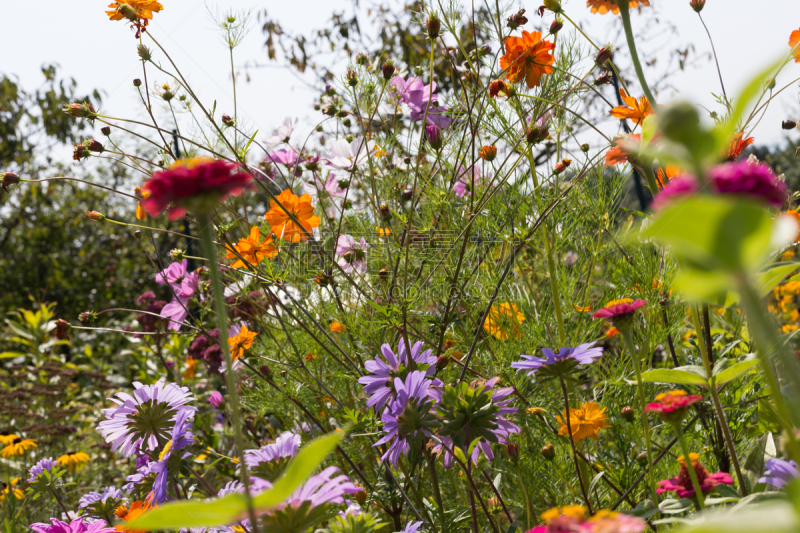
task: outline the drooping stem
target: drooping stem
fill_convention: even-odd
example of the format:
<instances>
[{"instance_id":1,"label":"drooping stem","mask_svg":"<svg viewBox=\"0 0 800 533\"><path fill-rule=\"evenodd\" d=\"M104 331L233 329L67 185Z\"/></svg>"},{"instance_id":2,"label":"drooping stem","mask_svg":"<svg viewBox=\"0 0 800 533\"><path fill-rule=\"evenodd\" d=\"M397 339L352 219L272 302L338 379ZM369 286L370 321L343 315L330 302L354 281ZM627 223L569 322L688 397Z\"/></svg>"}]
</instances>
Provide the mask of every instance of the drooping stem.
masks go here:
<instances>
[{"instance_id":1,"label":"drooping stem","mask_svg":"<svg viewBox=\"0 0 800 533\"><path fill-rule=\"evenodd\" d=\"M657 103L647 83L640 61L636 47L630 19L629 7L627 1L617 2L623 23L624 28L629 49L636 73L644 93L652 107L656 108Z\"/></svg>"},{"instance_id":2,"label":"drooping stem","mask_svg":"<svg viewBox=\"0 0 800 533\"><path fill-rule=\"evenodd\" d=\"M712 384L710 391L717 416L718 423L722 431L729 455L733 464L742 496L747 496L747 490L741 470L733 441L727 421L719 396L717 389L716 384ZM707 379L711 380L713 372L712 365L712 346L710 332L708 304L703 304L703 316L705 335L706 350L702 352L703 358L703 362Z\"/></svg>"},{"instance_id":3,"label":"drooping stem","mask_svg":"<svg viewBox=\"0 0 800 533\"><path fill-rule=\"evenodd\" d=\"M635 371L639 401L639 411L642 415L643 430L645 438L645 449L648 467L647 474L648 483L655 505L658 506L658 499L653 476L653 463L651 447L651 439L649 422L645 414L646 401L643 384L641 377L640 363L638 355L635 348L630 327L622 327L621 332L631 356L631 360Z\"/></svg>"},{"instance_id":4,"label":"drooping stem","mask_svg":"<svg viewBox=\"0 0 800 533\"><path fill-rule=\"evenodd\" d=\"M688 446L686 442L685 438L680 422L673 425L675 431L683 454L684 461L690 476L695 493L697 503L700 510L704 509L704 498L694 466L691 460Z\"/></svg>"},{"instance_id":5,"label":"drooping stem","mask_svg":"<svg viewBox=\"0 0 800 533\"><path fill-rule=\"evenodd\" d=\"M234 442L235 450L240 462L241 470L241 481L244 485L247 504L251 525L257 533L257 520L249 488L250 482L246 467L243 461L244 443L241 426L239 402L237 390L236 375L227 338L228 327L227 312L224 295L224 289L216 259L216 249L211 218L205 214L198 214L197 219L203 244L203 252L208 261L214 299L214 305L217 317L218 336L228 370L225 374L230 410L229 414L234 433Z\"/></svg>"},{"instance_id":6,"label":"drooping stem","mask_svg":"<svg viewBox=\"0 0 800 533\"><path fill-rule=\"evenodd\" d=\"M731 107L726 92L721 71L712 37L700 13L698 11L698 16L700 19L703 26L707 33L712 48L712 52L715 60L716 66L718 73L722 91L726 106L730 112Z\"/></svg>"},{"instance_id":7,"label":"drooping stem","mask_svg":"<svg viewBox=\"0 0 800 533\"><path fill-rule=\"evenodd\" d=\"M567 427L568 437L571 446L573 458L583 498L587 508L592 515L594 512L590 500L588 496L582 475L571 427L570 414L570 408L567 388L563 378L561 378L560 382L564 398L565 406L565 422Z\"/></svg>"}]
</instances>

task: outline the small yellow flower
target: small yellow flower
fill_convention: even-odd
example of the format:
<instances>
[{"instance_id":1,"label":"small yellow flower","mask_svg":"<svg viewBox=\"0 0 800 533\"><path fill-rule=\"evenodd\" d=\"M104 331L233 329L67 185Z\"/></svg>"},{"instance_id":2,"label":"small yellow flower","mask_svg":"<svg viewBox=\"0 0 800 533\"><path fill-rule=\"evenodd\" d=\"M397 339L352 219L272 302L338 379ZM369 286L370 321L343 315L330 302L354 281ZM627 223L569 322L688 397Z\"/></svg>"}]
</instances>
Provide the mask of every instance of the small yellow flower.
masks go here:
<instances>
[{"instance_id":1,"label":"small yellow flower","mask_svg":"<svg viewBox=\"0 0 800 533\"><path fill-rule=\"evenodd\" d=\"M544 413L545 409L538 407L531 407L526 410L527 415L528 414L534 414Z\"/></svg>"},{"instance_id":2,"label":"small yellow flower","mask_svg":"<svg viewBox=\"0 0 800 533\"><path fill-rule=\"evenodd\" d=\"M228 341L231 353L232 360L237 360L244 356L244 352L252 347L254 340L258 333L249 331L246 325L242 325L241 329L238 335L228 338Z\"/></svg>"},{"instance_id":3,"label":"small yellow flower","mask_svg":"<svg viewBox=\"0 0 800 533\"><path fill-rule=\"evenodd\" d=\"M89 455L83 452L69 452L63 455L58 458L57 463L62 466L66 467L69 471L74 472L82 467L90 461Z\"/></svg>"},{"instance_id":4,"label":"small yellow flower","mask_svg":"<svg viewBox=\"0 0 800 533\"><path fill-rule=\"evenodd\" d=\"M612 427L605 422L609 419L605 414L606 408L601 408L596 402L587 402L579 409L569 408L569 423L572 434L573 440L577 442L588 437L597 440L599 430ZM562 416L556 417L560 427L559 427L558 435L568 436L568 430L566 422L567 413L562 411Z\"/></svg>"},{"instance_id":5,"label":"small yellow flower","mask_svg":"<svg viewBox=\"0 0 800 533\"><path fill-rule=\"evenodd\" d=\"M15 439L20 437L16 434L5 431L0 433L0 445L5 446L12 443Z\"/></svg>"},{"instance_id":6,"label":"small yellow flower","mask_svg":"<svg viewBox=\"0 0 800 533\"><path fill-rule=\"evenodd\" d=\"M551 508L540 515L541 518L547 525L560 517L560 516L565 515L569 517L574 518L580 521L584 520L586 515L587 510L584 506L576 505L567 505L567 506Z\"/></svg>"},{"instance_id":7,"label":"small yellow flower","mask_svg":"<svg viewBox=\"0 0 800 533\"><path fill-rule=\"evenodd\" d=\"M507 340L511 338L520 339L522 335L521 325L525 318L522 312L520 312L516 304L505 302L498 305L493 305L487 318L484 324L484 331L501 340Z\"/></svg>"},{"instance_id":8,"label":"small yellow flower","mask_svg":"<svg viewBox=\"0 0 800 533\"><path fill-rule=\"evenodd\" d=\"M392 230L389 228L384 228L376 227L376 231L378 236L381 237L387 237L392 234Z\"/></svg>"},{"instance_id":9,"label":"small yellow flower","mask_svg":"<svg viewBox=\"0 0 800 533\"><path fill-rule=\"evenodd\" d=\"M22 455L28 450L38 448L37 441L33 439L22 439L21 437L15 436L7 446L0 450L0 457L6 458L10 458Z\"/></svg>"},{"instance_id":10,"label":"small yellow flower","mask_svg":"<svg viewBox=\"0 0 800 533\"><path fill-rule=\"evenodd\" d=\"M679 390L672 390L665 393L661 393L656 396L655 399L656 402L660 402L668 396L679 397L686 396L687 392L683 390L677 389Z\"/></svg>"},{"instance_id":11,"label":"small yellow flower","mask_svg":"<svg viewBox=\"0 0 800 533\"><path fill-rule=\"evenodd\" d=\"M19 477L11 479L10 484L3 483L5 482L0 482L0 502L4 502L6 500L6 496L11 494L12 492L16 499L24 499L24 492L20 489L14 486L20 481Z\"/></svg>"}]
</instances>

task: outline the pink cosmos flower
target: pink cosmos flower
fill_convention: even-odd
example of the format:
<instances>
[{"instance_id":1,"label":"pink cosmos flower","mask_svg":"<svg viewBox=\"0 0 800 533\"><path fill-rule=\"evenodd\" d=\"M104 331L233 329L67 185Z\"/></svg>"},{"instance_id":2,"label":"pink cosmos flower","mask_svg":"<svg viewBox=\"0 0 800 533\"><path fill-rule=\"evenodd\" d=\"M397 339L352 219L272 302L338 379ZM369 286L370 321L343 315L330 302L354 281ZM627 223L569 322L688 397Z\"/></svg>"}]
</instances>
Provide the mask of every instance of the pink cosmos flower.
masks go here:
<instances>
[{"instance_id":1,"label":"pink cosmos flower","mask_svg":"<svg viewBox=\"0 0 800 533\"><path fill-rule=\"evenodd\" d=\"M631 314L642 307L647 304L646 300L621 299L610 302L593 314L593 318L612 319L619 316Z\"/></svg>"},{"instance_id":2,"label":"pink cosmos flower","mask_svg":"<svg viewBox=\"0 0 800 533\"><path fill-rule=\"evenodd\" d=\"M142 188L144 197L140 202L143 208L152 216L157 216L166 210L170 204L174 206L168 212L170 220L176 220L185 214L187 210L199 213L208 212L220 201L231 195L239 195L248 185L253 177L242 171L240 165L218 160L180 160L166 170L155 172Z\"/></svg>"},{"instance_id":3,"label":"pink cosmos flower","mask_svg":"<svg viewBox=\"0 0 800 533\"><path fill-rule=\"evenodd\" d=\"M209 403L218 408L224 403L224 398L222 394L218 391L213 391L209 398Z\"/></svg>"},{"instance_id":4,"label":"pink cosmos flower","mask_svg":"<svg viewBox=\"0 0 800 533\"><path fill-rule=\"evenodd\" d=\"M90 522L86 521L84 517L79 517L68 523L51 517L51 524L41 523L34 523L29 528L38 533L109 533L116 532L116 528L108 527L104 520L97 520Z\"/></svg>"},{"instance_id":5,"label":"pink cosmos flower","mask_svg":"<svg viewBox=\"0 0 800 533\"><path fill-rule=\"evenodd\" d=\"M268 159L277 164L281 164L290 167L296 164L299 159L299 154L291 147L271 151L268 156Z\"/></svg>"},{"instance_id":6,"label":"pink cosmos flower","mask_svg":"<svg viewBox=\"0 0 800 533\"><path fill-rule=\"evenodd\" d=\"M345 272L349 273L354 271L364 275L367 271L367 267L366 252L370 247L363 237L359 243L350 235L341 235L338 239L336 248L337 262Z\"/></svg>"},{"instance_id":7,"label":"pink cosmos flower","mask_svg":"<svg viewBox=\"0 0 800 533\"><path fill-rule=\"evenodd\" d=\"M472 188L473 178L476 185L482 180L479 169L475 166L471 166L471 170L458 165L455 169L459 176L458 179L454 184L452 189L459 198L462 198L466 195L472 195Z\"/></svg>"},{"instance_id":8,"label":"pink cosmos flower","mask_svg":"<svg viewBox=\"0 0 800 533\"><path fill-rule=\"evenodd\" d=\"M187 262L185 258L181 263L174 262L155 276L157 283L169 285L173 293L173 299L161 309L160 315L169 319L167 329L179 332L182 322L188 317L188 304L199 288L199 279L196 272L187 273Z\"/></svg>"},{"instance_id":9,"label":"pink cosmos flower","mask_svg":"<svg viewBox=\"0 0 800 533\"><path fill-rule=\"evenodd\" d=\"M281 126L273 130L272 134L265 142L266 146L273 147L282 143L288 142L293 131L297 124L299 119L295 118L293 122L290 117L286 117Z\"/></svg>"},{"instance_id":10,"label":"pink cosmos flower","mask_svg":"<svg viewBox=\"0 0 800 533\"><path fill-rule=\"evenodd\" d=\"M753 163L746 161L722 164L714 167L709 171L707 185L705 191L713 194L734 195L748 197L761 201L774 208L781 208L787 200L787 187L772 171L768 165L761 163ZM696 176L683 175L672 179L659 193L654 200L653 205L654 209L660 209L677 199L687 197L700 191Z\"/></svg>"}]
</instances>

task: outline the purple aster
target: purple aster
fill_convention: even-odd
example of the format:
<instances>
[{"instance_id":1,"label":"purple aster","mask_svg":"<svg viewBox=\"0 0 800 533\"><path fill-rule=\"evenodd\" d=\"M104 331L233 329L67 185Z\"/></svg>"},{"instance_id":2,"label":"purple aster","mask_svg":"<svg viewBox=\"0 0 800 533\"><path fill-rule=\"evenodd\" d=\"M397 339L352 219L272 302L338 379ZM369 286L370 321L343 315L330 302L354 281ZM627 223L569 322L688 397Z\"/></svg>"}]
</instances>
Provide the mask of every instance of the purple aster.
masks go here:
<instances>
[{"instance_id":1,"label":"purple aster","mask_svg":"<svg viewBox=\"0 0 800 533\"><path fill-rule=\"evenodd\" d=\"M159 447L158 436L165 440L171 437L171 431L181 412L187 411L192 418L197 407L186 405L195 400L188 387L180 387L174 383L167 383L162 379L152 385L144 385L138 382L133 382L134 390L133 395L123 392L117 393L116 397L108 398L118 406L104 410L105 421L100 422L97 429L103 436L107 442L112 443L112 450L119 450L126 458L145 450L152 451Z\"/></svg>"},{"instance_id":2,"label":"purple aster","mask_svg":"<svg viewBox=\"0 0 800 533\"><path fill-rule=\"evenodd\" d=\"M192 422L190 418L194 414L188 411L180 411L173 427L171 439L166 444L160 453L157 461L150 463L149 468L151 473L157 473L156 478L153 483L154 501L158 504L162 504L167 500L168 464L172 453L193 444L193 436L190 430ZM186 458L189 454L187 453L182 456Z\"/></svg>"},{"instance_id":3,"label":"purple aster","mask_svg":"<svg viewBox=\"0 0 800 533\"><path fill-rule=\"evenodd\" d=\"M423 523L422 521L413 522L413 521L408 523L404 529L400 532L397 533L417 533L418 530L422 527Z\"/></svg>"},{"instance_id":4,"label":"purple aster","mask_svg":"<svg viewBox=\"0 0 800 533\"><path fill-rule=\"evenodd\" d=\"M37 477L46 471L50 472L57 465L57 461L56 461L51 457L45 458L36 463L29 471L29 476L28 482L31 483L35 481Z\"/></svg>"},{"instance_id":5,"label":"purple aster","mask_svg":"<svg viewBox=\"0 0 800 533\"><path fill-rule=\"evenodd\" d=\"M362 489L351 482L347 475L332 476L340 470L336 467L328 467L318 474L310 478L284 502L283 507L299 508L304 502L310 502L310 509L330 503L344 504L344 494L355 494Z\"/></svg>"},{"instance_id":6,"label":"purple aster","mask_svg":"<svg viewBox=\"0 0 800 533\"><path fill-rule=\"evenodd\" d=\"M343 271L349 273L354 271L364 275L367 271L367 265L366 252L370 247L363 237L359 243L350 235L340 235L338 239L335 252L338 257L337 262L342 268Z\"/></svg>"},{"instance_id":7,"label":"purple aster","mask_svg":"<svg viewBox=\"0 0 800 533\"><path fill-rule=\"evenodd\" d=\"M110 500L126 501L128 499L122 495L121 489L111 486L104 489L103 493L95 492L90 492L80 498L79 503L79 508L82 509L86 508L98 502L104 503Z\"/></svg>"},{"instance_id":8,"label":"purple aster","mask_svg":"<svg viewBox=\"0 0 800 533\"><path fill-rule=\"evenodd\" d=\"M281 459L287 459L295 456L301 444L301 436L291 431L286 431L279 436L275 441L266 445L259 449L244 450L244 460L247 465L254 468L263 463L267 463Z\"/></svg>"},{"instance_id":9,"label":"purple aster","mask_svg":"<svg viewBox=\"0 0 800 533\"><path fill-rule=\"evenodd\" d=\"M83 517L78 517L68 523L51 517L51 524L41 523L34 523L29 528L38 533L114 533L118 530L112 527L107 527L105 520L98 520L90 522Z\"/></svg>"},{"instance_id":10,"label":"purple aster","mask_svg":"<svg viewBox=\"0 0 800 533\"><path fill-rule=\"evenodd\" d=\"M397 396L384 411L381 418L386 435L373 445L377 446L392 442L381 458L382 462L388 459L392 464L397 464L401 455L407 455L410 448L409 440L431 436L430 427L435 417L431 410L440 397L432 387L432 381L428 379L425 372L417 370L409 373L403 381L399 378L394 379Z\"/></svg>"},{"instance_id":11,"label":"purple aster","mask_svg":"<svg viewBox=\"0 0 800 533\"><path fill-rule=\"evenodd\" d=\"M408 104L411 111L411 119L416 121L422 119L425 114L425 111L431 101L433 92L437 89L436 81L426 86L421 79L411 78L408 81L403 101Z\"/></svg>"},{"instance_id":12,"label":"purple aster","mask_svg":"<svg viewBox=\"0 0 800 533\"><path fill-rule=\"evenodd\" d=\"M382 344L381 351L383 358L379 356L365 363L365 368L371 374L359 378L358 382L364 386L363 390L369 397L367 401L367 407L375 407L375 411L380 411L394 393L392 385L394 377L401 377L409 363L406 352L405 340L401 338L398 344L398 354L393 353L390 344ZM436 358L432 354L432 349L422 351L425 344L421 341L417 341L411 348L411 359L418 365L428 365L425 373L427 377L433 377L436 372ZM440 380L434 379L432 385L437 388L443 384Z\"/></svg>"},{"instance_id":13,"label":"purple aster","mask_svg":"<svg viewBox=\"0 0 800 533\"><path fill-rule=\"evenodd\" d=\"M792 460L785 460L774 458L766 461L766 468L764 472L764 477L759 478L758 483L764 483L772 485L779 488L783 487L800 477L800 473L796 462Z\"/></svg>"},{"instance_id":14,"label":"purple aster","mask_svg":"<svg viewBox=\"0 0 800 533\"><path fill-rule=\"evenodd\" d=\"M523 360L511 364L511 367L517 369L530 370L529 375L533 374L543 366L549 366L569 360L573 360L577 362L577 368L582 368L582 365L587 365L603 355L603 351L602 347L595 347L595 342L578 345L577 347L565 347L561 348L556 352L549 348L543 348L542 351L546 358L537 357L529 355L521 355Z\"/></svg>"}]
</instances>

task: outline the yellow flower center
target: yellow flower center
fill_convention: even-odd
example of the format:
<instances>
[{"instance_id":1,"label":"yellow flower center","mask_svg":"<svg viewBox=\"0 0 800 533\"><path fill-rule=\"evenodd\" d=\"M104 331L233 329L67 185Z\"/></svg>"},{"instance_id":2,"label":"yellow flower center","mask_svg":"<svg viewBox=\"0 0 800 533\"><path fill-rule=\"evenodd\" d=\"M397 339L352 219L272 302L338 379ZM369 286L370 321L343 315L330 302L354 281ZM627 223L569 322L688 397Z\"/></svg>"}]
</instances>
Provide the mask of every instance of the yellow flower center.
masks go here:
<instances>
[{"instance_id":1,"label":"yellow flower center","mask_svg":"<svg viewBox=\"0 0 800 533\"><path fill-rule=\"evenodd\" d=\"M162 461L166 455L170 452L171 449L174 442L171 440L167 442L167 443L164 447L159 456L159 461Z\"/></svg>"},{"instance_id":2,"label":"yellow flower center","mask_svg":"<svg viewBox=\"0 0 800 533\"><path fill-rule=\"evenodd\" d=\"M614 306L614 305L625 304L629 304L633 302L633 299L627 298L622 298L624 299L613 300L606 303L604 307L608 308Z\"/></svg>"}]
</instances>

